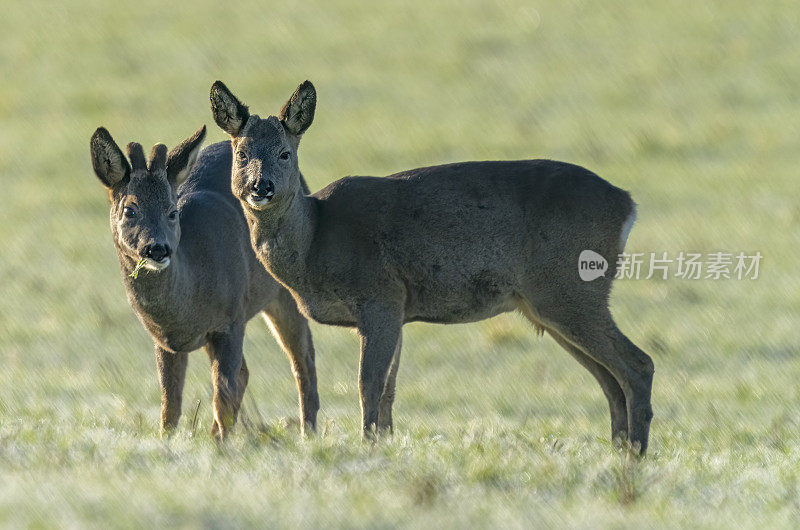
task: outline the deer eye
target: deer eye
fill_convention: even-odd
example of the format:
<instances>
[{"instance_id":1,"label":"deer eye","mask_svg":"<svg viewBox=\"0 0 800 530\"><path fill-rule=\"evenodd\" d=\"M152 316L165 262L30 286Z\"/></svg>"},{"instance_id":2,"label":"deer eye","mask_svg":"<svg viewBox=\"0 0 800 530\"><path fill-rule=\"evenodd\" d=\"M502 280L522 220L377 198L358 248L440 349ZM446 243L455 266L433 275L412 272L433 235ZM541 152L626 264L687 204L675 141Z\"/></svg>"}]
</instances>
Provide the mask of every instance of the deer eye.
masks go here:
<instances>
[{"instance_id":1,"label":"deer eye","mask_svg":"<svg viewBox=\"0 0 800 530\"><path fill-rule=\"evenodd\" d=\"M172 221L176 220L178 215L178 211L177 210L173 210L173 211L169 213L168 218L171 222Z\"/></svg>"},{"instance_id":2,"label":"deer eye","mask_svg":"<svg viewBox=\"0 0 800 530\"><path fill-rule=\"evenodd\" d=\"M237 160L241 163L243 164L247 162L248 158L247 154L243 151L239 150L241 151L237 151Z\"/></svg>"},{"instance_id":3,"label":"deer eye","mask_svg":"<svg viewBox=\"0 0 800 530\"><path fill-rule=\"evenodd\" d=\"M290 157L290 151L285 151L281 153L279 157L283 160L288 160Z\"/></svg>"},{"instance_id":4,"label":"deer eye","mask_svg":"<svg viewBox=\"0 0 800 530\"><path fill-rule=\"evenodd\" d=\"M124 216L128 218L132 218L135 217L136 212L133 208L129 207L124 207L123 212Z\"/></svg>"}]
</instances>

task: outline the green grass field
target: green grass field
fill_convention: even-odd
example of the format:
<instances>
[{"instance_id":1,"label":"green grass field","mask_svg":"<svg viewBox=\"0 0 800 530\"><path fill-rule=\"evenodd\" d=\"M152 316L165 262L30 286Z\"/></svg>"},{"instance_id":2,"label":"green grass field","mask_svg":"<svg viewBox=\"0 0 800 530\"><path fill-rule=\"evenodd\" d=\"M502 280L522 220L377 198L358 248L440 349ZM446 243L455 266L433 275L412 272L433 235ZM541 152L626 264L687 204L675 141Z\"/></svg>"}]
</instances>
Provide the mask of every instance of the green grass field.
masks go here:
<instances>
[{"instance_id":1,"label":"green grass field","mask_svg":"<svg viewBox=\"0 0 800 530\"><path fill-rule=\"evenodd\" d=\"M800 155L800 19L793 3L713 2L555 2L409 2L407 7L371 8L349 1L236 5L205 0L188 4L81 2L10 2L0 18L0 405L0 524L15 527L264 526L553 527L797 527L800 523L800 329L798 162ZM201 351L192 356L179 432L169 441L158 439L159 394L151 342L126 302L109 227L105 193L90 169L88 141L96 126L105 125L119 142L175 144L206 123L210 142L225 139L210 117L208 90L220 78L258 114L275 113L301 80L313 80L319 95L316 119L301 145L301 167L313 190L347 174L381 175L423 165L474 159L556 158L583 165L634 194L640 216L627 245L630 252L760 251L764 257L756 281L627 280L617 282L611 305L621 328L656 362L650 454L637 466L612 449L607 404L596 382L548 337L538 338L521 316L511 314L470 326L406 325L395 413L396 436L375 446L360 443L357 386L357 337L347 330L313 325L322 409L317 437L300 439L294 383L286 360L261 320L249 325L245 349L252 375L243 413L249 419L221 449L211 440L209 363Z\"/></svg>"}]
</instances>

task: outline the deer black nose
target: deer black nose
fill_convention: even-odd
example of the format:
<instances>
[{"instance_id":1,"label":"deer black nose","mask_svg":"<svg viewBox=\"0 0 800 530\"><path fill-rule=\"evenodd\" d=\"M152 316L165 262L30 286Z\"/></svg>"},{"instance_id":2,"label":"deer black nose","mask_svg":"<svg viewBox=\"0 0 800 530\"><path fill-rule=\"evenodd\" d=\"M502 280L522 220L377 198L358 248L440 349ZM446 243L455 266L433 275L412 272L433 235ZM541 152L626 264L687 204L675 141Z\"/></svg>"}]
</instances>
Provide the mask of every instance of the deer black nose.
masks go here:
<instances>
[{"instance_id":1,"label":"deer black nose","mask_svg":"<svg viewBox=\"0 0 800 530\"><path fill-rule=\"evenodd\" d=\"M144 249L144 257L151 259L158 262L159 262L170 256L170 247L165 244L153 244L147 245Z\"/></svg>"},{"instance_id":2,"label":"deer black nose","mask_svg":"<svg viewBox=\"0 0 800 530\"><path fill-rule=\"evenodd\" d=\"M252 184L252 188L255 195L262 198L266 198L271 197L274 193L274 185L272 181L261 177Z\"/></svg>"}]
</instances>

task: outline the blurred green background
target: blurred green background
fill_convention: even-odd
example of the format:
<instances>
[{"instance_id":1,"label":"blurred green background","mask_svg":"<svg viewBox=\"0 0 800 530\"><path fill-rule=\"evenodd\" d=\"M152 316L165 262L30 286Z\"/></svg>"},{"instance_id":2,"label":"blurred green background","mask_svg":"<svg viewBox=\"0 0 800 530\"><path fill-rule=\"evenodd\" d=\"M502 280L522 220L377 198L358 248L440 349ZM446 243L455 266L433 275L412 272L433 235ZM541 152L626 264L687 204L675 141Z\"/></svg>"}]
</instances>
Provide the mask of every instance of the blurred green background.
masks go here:
<instances>
[{"instance_id":1,"label":"blurred green background","mask_svg":"<svg viewBox=\"0 0 800 530\"><path fill-rule=\"evenodd\" d=\"M420 526L668 526L797 525L800 521L800 412L798 343L800 211L797 162L800 115L800 11L793 2L748 2L418 1L380 6L345 0L292 3L41 1L11 1L0 16L0 455L0 523L11 526ZM316 120L301 144L300 165L313 190L349 174L382 175L413 167L473 159L555 158L583 165L634 194L640 216L628 242L628 252L760 252L764 256L757 281L630 280L617 282L611 306L621 327L656 363L650 455L642 464L628 463L611 449L606 401L594 380L549 338L537 338L523 318L511 314L470 326L407 325L395 407L396 437L375 447L361 444L358 434L357 337L347 330L313 325L322 407L318 437L302 441L296 423L296 392L286 359L260 320L250 324L245 349L252 375L244 412L257 427L243 428L220 450L207 435L211 420L209 363L201 351L191 357L180 432L169 442L157 438L159 395L151 342L126 302L110 232L105 192L91 171L87 141L96 127L105 125L119 143L176 144L206 123L210 142L226 139L210 117L208 90L220 78L258 115L275 114L300 81L311 79L319 92ZM191 416L199 399L197 433L192 437Z\"/></svg>"}]
</instances>

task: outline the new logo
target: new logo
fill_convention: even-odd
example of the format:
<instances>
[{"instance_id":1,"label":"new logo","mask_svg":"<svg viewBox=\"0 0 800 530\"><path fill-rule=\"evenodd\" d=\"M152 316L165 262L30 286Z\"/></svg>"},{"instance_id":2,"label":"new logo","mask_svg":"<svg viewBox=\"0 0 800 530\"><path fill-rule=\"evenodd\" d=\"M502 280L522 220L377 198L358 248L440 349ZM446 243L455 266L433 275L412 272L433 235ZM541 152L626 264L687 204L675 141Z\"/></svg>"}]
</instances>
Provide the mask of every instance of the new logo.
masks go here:
<instances>
[{"instance_id":1,"label":"new logo","mask_svg":"<svg viewBox=\"0 0 800 530\"><path fill-rule=\"evenodd\" d=\"M608 269L608 262L603 256L591 250L583 250L579 256L578 265L578 271L581 279L586 282L594 280L605 275L605 273Z\"/></svg>"}]
</instances>

